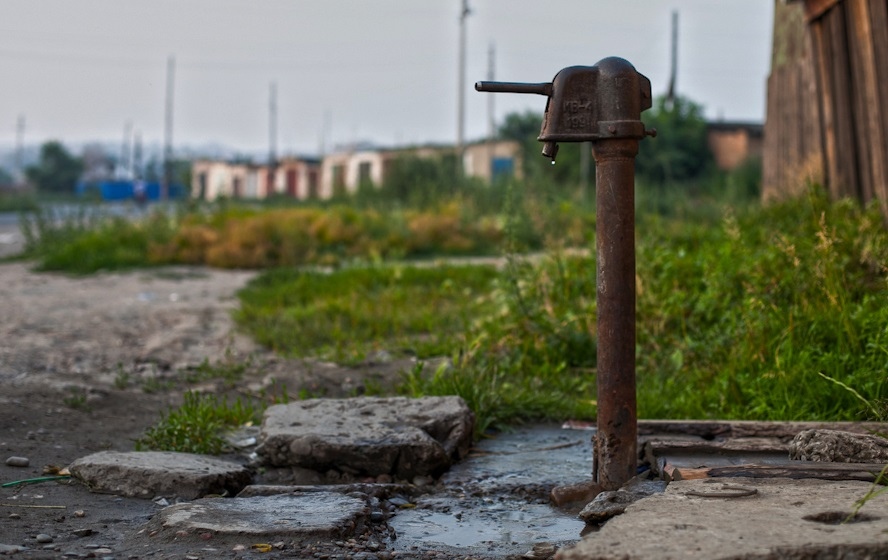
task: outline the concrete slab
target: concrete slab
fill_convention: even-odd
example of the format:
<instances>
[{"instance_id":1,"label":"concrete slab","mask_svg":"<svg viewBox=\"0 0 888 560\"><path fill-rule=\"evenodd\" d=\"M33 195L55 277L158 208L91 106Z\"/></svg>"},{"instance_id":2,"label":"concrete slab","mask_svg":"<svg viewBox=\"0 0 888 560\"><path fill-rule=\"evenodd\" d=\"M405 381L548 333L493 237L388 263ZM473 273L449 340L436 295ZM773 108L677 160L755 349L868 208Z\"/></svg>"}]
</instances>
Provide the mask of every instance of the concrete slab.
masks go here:
<instances>
[{"instance_id":1,"label":"concrete slab","mask_svg":"<svg viewBox=\"0 0 888 560\"><path fill-rule=\"evenodd\" d=\"M93 492L114 494L120 496L150 499L158 496L167 497L176 497L189 500L209 495L235 495L251 482L252 475L247 468L235 463L201 455L171 452L118 452L106 451L93 454L76 460L69 468L72 475L83 483Z\"/></svg>"},{"instance_id":2,"label":"concrete slab","mask_svg":"<svg viewBox=\"0 0 888 560\"><path fill-rule=\"evenodd\" d=\"M439 475L446 471L454 461L464 456L471 445L474 417L465 402L460 397L388 398L361 397L346 399L313 399L269 407L264 416L257 452L263 463L273 466L297 466L321 471L336 469L346 473L373 476L385 474L408 480L419 475Z\"/></svg>"},{"instance_id":3,"label":"concrete slab","mask_svg":"<svg viewBox=\"0 0 888 560\"><path fill-rule=\"evenodd\" d=\"M590 560L619 558L629 560L660 559L763 559L821 560L888 557L888 500L877 498L864 507L859 521L842 524L856 500L864 496L871 487L868 483L853 481L842 482L813 480L733 478L728 481L722 479L675 481L669 484L665 492L636 502L628 507L624 514L609 520L598 532L590 533L574 547L558 551L557 560Z\"/></svg>"},{"instance_id":4,"label":"concrete slab","mask_svg":"<svg viewBox=\"0 0 888 560\"><path fill-rule=\"evenodd\" d=\"M208 533L217 541L227 536L236 537L248 536L269 541L288 538L341 538L352 534L363 522L369 512L365 500L330 492L317 492L297 495L293 494L261 497L201 499L193 502L174 505L163 509L151 520L143 533L153 538L164 540L181 540L192 536L197 540L209 538Z\"/></svg>"}]
</instances>

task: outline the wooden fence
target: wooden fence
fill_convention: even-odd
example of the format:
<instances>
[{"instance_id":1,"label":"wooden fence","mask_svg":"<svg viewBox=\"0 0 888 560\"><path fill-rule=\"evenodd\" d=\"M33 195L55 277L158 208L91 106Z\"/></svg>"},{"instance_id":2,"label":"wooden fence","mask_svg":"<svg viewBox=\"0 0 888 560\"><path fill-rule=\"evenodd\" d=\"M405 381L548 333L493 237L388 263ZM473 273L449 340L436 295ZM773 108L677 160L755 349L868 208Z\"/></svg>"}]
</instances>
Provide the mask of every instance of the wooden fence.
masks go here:
<instances>
[{"instance_id":1,"label":"wooden fence","mask_svg":"<svg viewBox=\"0 0 888 560\"><path fill-rule=\"evenodd\" d=\"M802 175L820 175L835 198L852 197L865 203L878 199L884 215L888 218L888 0L806 0L789 4L776 0L772 72L768 82L768 102L765 143L763 194L766 199L785 196L800 188Z\"/></svg>"}]
</instances>

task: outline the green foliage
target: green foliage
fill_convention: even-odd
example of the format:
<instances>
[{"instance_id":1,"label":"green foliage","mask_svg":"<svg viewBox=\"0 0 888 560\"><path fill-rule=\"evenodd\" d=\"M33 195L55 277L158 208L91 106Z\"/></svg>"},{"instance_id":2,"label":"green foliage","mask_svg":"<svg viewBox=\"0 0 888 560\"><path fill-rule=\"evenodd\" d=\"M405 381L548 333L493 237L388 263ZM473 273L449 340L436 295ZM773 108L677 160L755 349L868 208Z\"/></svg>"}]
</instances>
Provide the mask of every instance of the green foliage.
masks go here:
<instances>
[{"instance_id":1,"label":"green foliage","mask_svg":"<svg viewBox=\"0 0 888 560\"><path fill-rule=\"evenodd\" d=\"M91 408L88 402L86 389L81 388L71 388L63 399L64 404L71 409L89 412Z\"/></svg>"},{"instance_id":2,"label":"green foliage","mask_svg":"<svg viewBox=\"0 0 888 560\"><path fill-rule=\"evenodd\" d=\"M41 191L55 193L72 193L83 169L82 159L72 156L61 142L55 141L48 141L41 146L39 160L36 165L28 167L25 171L28 181Z\"/></svg>"},{"instance_id":3,"label":"green foliage","mask_svg":"<svg viewBox=\"0 0 888 560\"><path fill-rule=\"evenodd\" d=\"M241 306L235 315L236 320L260 342L284 354L322 357L351 362L361 360L374 351L430 357L449 353L456 346L472 318L480 314L487 303L481 296L487 293L496 272L492 267L442 266L437 267L383 266L348 268L331 274L308 270L282 269L265 272L240 292Z\"/></svg>"},{"instance_id":4,"label":"green foliage","mask_svg":"<svg viewBox=\"0 0 888 560\"><path fill-rule=\"evenodd\" d=\"M648 417L742 418L768 420L851 420L872 415L851 393L835 391L818 373L855 388L869 401L885 400L888 390L883 368L888 350L888 308L885 304L888 255L888 237L876 207L862 211L849 200L830 205L822 191L814 189L806 198L760 210L725 214L721 224L692 224L662 219L647 220L639 228L656 232L653 237L643 234L639 243L638 346L639 408Z\"/></svg>"},{"instance_id":5,"label":"green foliage","mask_svg":"<svg viewBox=\"0 0 888 560\"><path fill-rule=\"evenodd\" d=\"M451 195L459 188L460 181L456 172L456 162L454 157L428 158L406 156L394 160L385 182L380 188L371 187L373 192L362 191L364 197L358 196L358 204L367 198L374 199L378 198L391 200L416 208L426 208Z\"/></svg>"},{"instance_id":6,"label":"green foliage","mask_svg":"<svg viewBox=\"0 0 888 560\"><path fill-rule=\"evenodd\" d=\"M14 181L12 174L2 167L0 167L0 186L5 186L12 185Z\"/></svg>"},{"instance_id":7,"label":"green foliage","mask_svg":"<svg viewBox=\"0 0 888 560\"><path fill-rule=\"evenodd\" d=\"M145 435L134 443L136 450L151 450L174 451L201 454L218 455L227 450L228 446L222 434L224 430L259 421L263 408L250 401L239 398L229 404L228 399L189 391L185 393L183 404L178 408L169 410L167 414L162 415L160 422L146 430Z\"/></svg>"},{"instance_id":8,"label":"green foliage","mask_svg":"<svg viewBox=\"0 0 888 560\"><path fill-rule=\"evenodd\" d=\"M37 269L63 271L75 274L87 274L102 270L142 267L150 265L149 251L152 246L168 242L173 237L175 221L162 211L155 212L140 220L109 216L81 207L75 212L60 216L42 210L21 218L21 226L24 238L26 255L40 259Z\"/></svg>"},{"instance_id":9,"label":"green foliage","mask_svg":"<svg viewBox=\"0 0 888 560\"><path fill-rule=\"evenodd\" d=\"M641 142L636 162L636 170L640 179L652 184L665 185L679 183L699 179L712 167L712 156L707 143L707 130L701 106L687 98L679 96L670 103L664 95L655 99L654 107L641 115L647 129L653 128L657 129L657 136L653 140Z\"/></svg>"},{"instance_id":10,"label":"green foliage","mask_svg":"<svg viewBox=\"0 0 888 560\"><path fill-rule=\"evenodd\" d=\"M32 212L38 210L39 207L35 195L28 193L7 193L0 190L0 212Z\"/></svg>"},{"instance_id":11,"label":"green foliage","mask_svg":"<svg viewBox=\"0 0 888 560\"><path fill-rule=\"evenodd\" d=\"M643 417L784 420L848 420L873 417L875 410L883 410L888 392L884 366L888 350L888 236L876 207L862 210L850 202L830 203L823 192L813 188L806 198L779 205L713 212L710 206L686 206L681 217L644 214L638 219L637 266L637 360L639 412ZM402 391L407 394L459 394L468 400L478 416L480 429L528 418L594 417L595 404L596 316L595 257L585 253L553 252L540 261L511 260L505 269L473 288L462 311L428 314L421 330L410 327L410 307L450 308L434 300L438 278L423 292L409 292L408 282L393 287L388 269L343 270L326 275L280 271L263 275L243 293L242 325L270 345L302 354L339 352L343 357L360 357L370 349L398 350L414 346L416 332L447 332L422 355L451 355L454 359L431 374L421 367L407 375ZM457 286L469 285L470 269L445 271ZM859 392L838 391L822 375ZM366 304L370 299L385 303L381 308ZM452 315L467 318L453 323L445 319ZM399 297L378 291L379 284Z\"/></svg>"}]
</instances>

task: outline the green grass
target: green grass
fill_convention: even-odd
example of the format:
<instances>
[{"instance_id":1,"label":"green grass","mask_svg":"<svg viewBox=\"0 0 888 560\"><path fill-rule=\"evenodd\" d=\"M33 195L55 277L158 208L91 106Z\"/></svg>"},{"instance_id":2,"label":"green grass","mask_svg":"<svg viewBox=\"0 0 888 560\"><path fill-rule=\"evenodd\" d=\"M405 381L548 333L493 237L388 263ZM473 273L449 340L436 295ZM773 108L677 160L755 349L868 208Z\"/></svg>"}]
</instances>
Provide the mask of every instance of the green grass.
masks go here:
<instances>
[{"instance_id":1,"label":"green grass","mask_svg":"<svg viewBox=\"0 0 888 560\"><path fill-rule=\"evenodd\" d=\"M231 402L226 398L220 398L214 395L201 394L189 391L185 393L183 403L179 408L169 410L156 425L148 429L135 445L136 450L162 450L217 455L226 451L229 447L221 434L224 430L259 421L263 408L249 400L239 398Z\"/></svg>"},{"instance_id":2,"label":"green grass","mask_svg":"<svg viewBox=\"0 0 888 560\"><path fill-rule=\"evenodd\" d=\"M485 298L497 273L493 267L457 266L442 265L429 267L393 266L352 267L331 273L310 270L280 269L264 273L240 292L241 307L235 314L236 321L259 342L283 354L321 357L348 363L360 362L373 352L384 351L396 355L413 355L422 358L448 354L456 347L474 318L484 315L489 303Z\"/></svg>"},{"instance_id":3,"label":"green grass","mask_svg":"<svg viewBox=\"0 0 888 560\"><path fill-rule=\"evenodd\" d=\"M831 203L815 188L805 198L763 209L756 207L693 220L644 214L637 222L637 365L639 416L651 418L697 418L783 420L858 420L873 417L874 408L861 405L866 401L882 408L888 397L888 235L876 207L862 210L851 202ZM400 268L349 269L328 274L288 271L265 272L243 294L239 321L255 337L278 350L303 355L332 355L341 359L359 358L372 348L390 349L417 348L429 335L437 338L421 355L443 354L454 358L431 375L409 371L401 390L404 394L457 394L463 396L478 415L480 429L528 419L595 416L595 257L553 253L537 265L515 261L501 273L486 270L483 282L445 306L433 299L471 285L472 267L440 269L442 276L428 283ZM823 376L859 391L856 396ZM422 327L413 324L418 312Z\"/></svg>"},{"instance_id":4,"label":"green grass","mask_svg":"<svg viewBox=\"0 0 888 560\"><path fill-rule=\"evenodd\" d=\"M154 265L149 258L150 247L169 240L174 232L175 220L158 210L139 220L104 215L101 210L80 206L77 211L64 215L56 215L49 211L42 210L22 216L21 226L25 242L25 256L37 260L37 269L45 271L60 271L72 274L89 274L101 271L138 268Z\"/></svg>"},{"instance_id":5,"label":"green grass","mask_svg":"<svg viewBox=\"0 0 888 560\"><path fill-rule=\"evenodd\" d=\"M450 357L448 365L405 372L402 395L463 395L478 416L479 430L529 419L595 418L596 342L595 257L553 251L535 263L513 259L504 270L472 266L408 266L383 262L386 257L491 250L497 241L525 250L547 238L550 247L594 246L594 214L568 196L524 194L503 202L509 209L502 215L481 214L467 201L438 202L436 211L296 207L284 210L221 208L208 213L152 217L137 223L81 216L63 221L37 216L27 232L30 252L43 268L83 272L164 262L215 262L222 266L272 266L241 291L237 322L258 341L283 354L357 363L379 351L423 358ZM863 209L849 201L829 202L822 189L813 188L803 198L763 208L736 194L730 207L708 190L701 198L640 188L637 224L637 347L638 409L641 417L782 420L862 420L888 409L888 232L876 207ZM208 374L234 384L243 371L234 363L222 374L213 366L184 373L197 381ZM378 264L346 266L329 272L294 267L309 262ZM191 402L194 418L204 419L200 408ZM165 425L184 424L170 413Z\"/></svg>"},{"instance_id":6,"label":"green grass","mask_svg":"<svg viewBox=\"0 0 888 560\"><path fill-rule=\"evenodd\" d=\"M39 206L37 198L34 194L26 193L4 193L0 195L0 212L31 212L37 210Z\"/></svg>"}]
</instances>

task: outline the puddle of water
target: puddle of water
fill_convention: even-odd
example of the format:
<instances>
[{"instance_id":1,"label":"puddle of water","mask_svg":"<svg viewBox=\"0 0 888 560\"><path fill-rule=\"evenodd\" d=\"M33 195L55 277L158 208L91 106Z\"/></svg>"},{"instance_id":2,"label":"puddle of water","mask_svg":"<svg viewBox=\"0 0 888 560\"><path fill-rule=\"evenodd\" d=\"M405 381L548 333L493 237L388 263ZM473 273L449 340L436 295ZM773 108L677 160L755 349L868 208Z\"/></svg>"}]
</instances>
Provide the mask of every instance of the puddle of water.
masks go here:
<instances>
[{"instance_id":1,"label":"puddle of water","mask_svg":"<svg viewBox=\"0 0 888 560\"><path fill-rule=\"evenodd\" d=\"M462 548L481 547L487 549L503 547L503 553L511 552L514 547L530 549L533 544L543 542L556 543L577 542L585 524L575 517L567 515L545 504L530 504L515 501L469 507L464 503L448 512L417 509L400 512L389 521L398 534L397 546L410 545L426 548L430 545L441 545Z\"/></svg>"},{"instance_id":2,"label":"puddle of water","mask_svg":"<svg viewBox=\"0 0 888 560\"><path fill-rule=\"evenodd\" d=\"M591 444L588 432L563 430L558 426L534 426L513 430L479 442L469 456L442 477L441 483L448 491L419 498L415 509L401 510L388 521L398 536L392 545L394 551L443 549L463 557L503 558L524 555L540 542L560 546L578 542L586 524L574 515L554 508L548 502L550 489L556 485L577 483L588 479L591 471Z\"/></svg>"}]
</instances>

